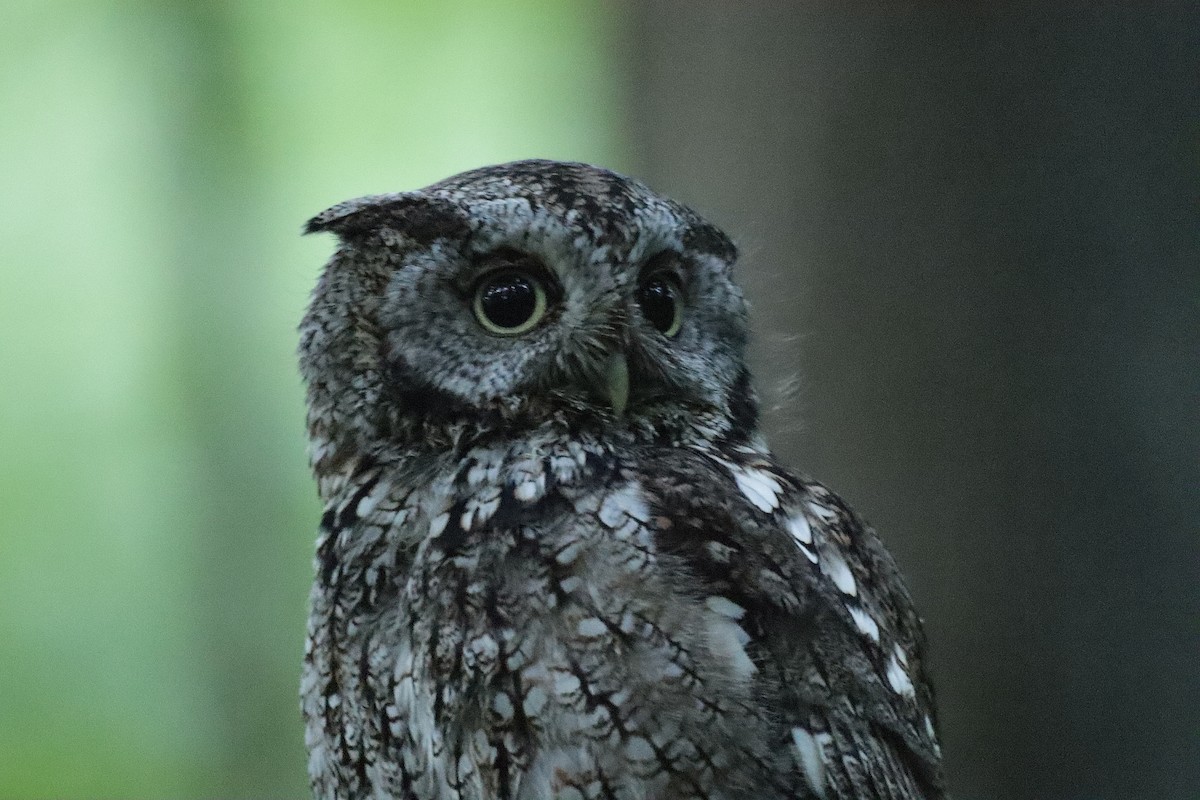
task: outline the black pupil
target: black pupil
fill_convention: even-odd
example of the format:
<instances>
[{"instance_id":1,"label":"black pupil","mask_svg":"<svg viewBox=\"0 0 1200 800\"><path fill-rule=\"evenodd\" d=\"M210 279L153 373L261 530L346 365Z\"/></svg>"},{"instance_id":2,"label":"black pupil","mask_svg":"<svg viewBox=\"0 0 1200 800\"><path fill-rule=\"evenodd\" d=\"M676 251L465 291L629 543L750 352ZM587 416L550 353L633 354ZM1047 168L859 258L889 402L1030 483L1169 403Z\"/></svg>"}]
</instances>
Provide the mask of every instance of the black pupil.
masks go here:
<instances>
[{"instance_id":1,"label":"black pupil","mask_svg":"<svg viewBox=\"0 0 1200 800\"><path fill-rule=\"evenodd\" d=\"M661 332L667 332L675 324L676 310L676 290L672 283L663 277L656 277L650 279L642 289L640 300L643 314L650 323Z\"/></svg>"},{"instance_id":2,"label":"black pupil","mask_svg":"<svg viewBox=\"0 0 1200 800\"><path fill-rule=\"evenodd\" d=\"M499 328L509 329L518 327L529 320L535 311L537 303L535 287L530 279L520 274L511 274L498 277L483 287L480 299L481 309L490 321Z\"/></svg>"}]
</instances>

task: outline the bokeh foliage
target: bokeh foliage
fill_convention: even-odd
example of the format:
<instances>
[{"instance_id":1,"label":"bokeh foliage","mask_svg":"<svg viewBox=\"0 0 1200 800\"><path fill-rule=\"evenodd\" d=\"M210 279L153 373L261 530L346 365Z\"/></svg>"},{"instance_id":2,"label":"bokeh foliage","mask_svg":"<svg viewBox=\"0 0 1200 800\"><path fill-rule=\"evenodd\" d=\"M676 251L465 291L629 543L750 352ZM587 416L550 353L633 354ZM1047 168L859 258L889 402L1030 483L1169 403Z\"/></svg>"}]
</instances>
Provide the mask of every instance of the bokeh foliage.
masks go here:
<instances>
[{"instance_id":1,"label":"bokeh foliage","mask_svg":"<svg viewBox=\"0 0 1200 800\"><path fill-rule=\"evenodd\" d=\"M604 10L592 3L526 2L127 3L59 2L5 4L0 22L0 503L0 797L304 796L302 731L295 697L317 506L304 461L302 391L294 365L295 326L330 241L297 236L304 218L348 196L411 188L479 164L537 155L613 163L617 158L616 79Z\"/></svg>"}]
</instances>

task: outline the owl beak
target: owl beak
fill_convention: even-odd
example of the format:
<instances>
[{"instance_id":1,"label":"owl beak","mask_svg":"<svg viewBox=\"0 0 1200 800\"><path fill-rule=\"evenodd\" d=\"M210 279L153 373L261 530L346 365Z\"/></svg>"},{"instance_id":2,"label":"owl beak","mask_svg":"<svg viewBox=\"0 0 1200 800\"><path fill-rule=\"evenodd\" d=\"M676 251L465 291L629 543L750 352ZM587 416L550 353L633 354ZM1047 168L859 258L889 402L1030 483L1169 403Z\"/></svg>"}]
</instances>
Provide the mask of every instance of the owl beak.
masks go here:
<instances>
[{"instance_id":1,"label":"owl beak","mask_svg":"<svg viewBox=\"0 0 1200 800\"><path fill-rule=\"evenodd\" d=\"M614 412L618 416L623 415L628 402L630 389L628 360L623 352L617 351L610 354L604 364L603 370L604 394Z\"/></svg>"}]
</instances>

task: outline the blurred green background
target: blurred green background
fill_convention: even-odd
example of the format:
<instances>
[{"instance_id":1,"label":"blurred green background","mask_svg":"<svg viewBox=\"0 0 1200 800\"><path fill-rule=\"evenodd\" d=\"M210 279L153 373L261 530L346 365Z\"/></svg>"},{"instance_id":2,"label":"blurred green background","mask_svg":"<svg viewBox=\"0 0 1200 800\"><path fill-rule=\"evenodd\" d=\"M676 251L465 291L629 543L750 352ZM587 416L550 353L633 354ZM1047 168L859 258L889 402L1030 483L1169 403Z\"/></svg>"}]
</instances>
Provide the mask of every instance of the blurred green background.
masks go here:
<instances>
[{"instance_id":1,"label":"blurred green background","mask_svg":"<svg viewBox=\"0 0 1200 800\"><path fill-rule=\"evenodd\" d=\"M466 168L523 157L578 159L616 167L701 210L740 242L740 279L754 307L752 360L764 395L768 436L782 460L827 482L877 526L901 565L927 624L949 783L959 800L1194 800L1200 796L1200 227L1200 2L1122 3L963 4L665 0L349 0L341 2L9 2L0 5L0 798L266 798L308 795L296 693L318 507L306 467L295 327L332 240L298 235L304 219L345 198L419 187Z\"/></svg>"},{"instance_id":2,"label":"blurred green background","mask_svg":"<svg viewBox=\"0 0 1200 800\"><path fill-rule=\"evenodd\" d=\"M297 688L312 547L319 513L304 454L302 393L294 362L295 326L331 241L298 236L305 218L349 196L414 188L483 163L536 156L619 162L608 32L601 10L589 3L402 2L339 3L51 2L5 3L0 13L0 510L0 797L275 797L307 794Z\"/></svg>"}]
</instances>

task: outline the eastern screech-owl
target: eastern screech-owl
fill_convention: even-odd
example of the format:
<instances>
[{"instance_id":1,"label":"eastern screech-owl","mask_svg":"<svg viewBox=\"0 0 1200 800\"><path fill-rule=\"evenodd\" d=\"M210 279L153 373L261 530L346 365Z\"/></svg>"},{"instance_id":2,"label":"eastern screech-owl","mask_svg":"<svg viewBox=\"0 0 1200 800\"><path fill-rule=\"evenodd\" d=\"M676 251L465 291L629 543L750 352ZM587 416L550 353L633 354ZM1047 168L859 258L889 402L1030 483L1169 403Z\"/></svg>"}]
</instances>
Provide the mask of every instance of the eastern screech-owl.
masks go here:
<instances>
[{"instance_id":1,"label":"eastern screech-owl","mask_svg":"<svg viewBox=\"0 0 1200 800\"><path fill-rule=\"evenodd\" d=\"M300 330L312 463L323 505L302 686L311 782L318 798L642 800L652 798L937 798L943 784L921 625L896 566L873 532L829 489L781 468L764 444L745 358L748 309L731 276L736 252L726 235L691 210L615 173L582 164L527 161L472 170L415 192L352 199L313 218L306 230L335 232L341 244L325 269Z\"/></svg>"}]
</instances>

